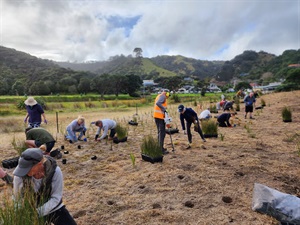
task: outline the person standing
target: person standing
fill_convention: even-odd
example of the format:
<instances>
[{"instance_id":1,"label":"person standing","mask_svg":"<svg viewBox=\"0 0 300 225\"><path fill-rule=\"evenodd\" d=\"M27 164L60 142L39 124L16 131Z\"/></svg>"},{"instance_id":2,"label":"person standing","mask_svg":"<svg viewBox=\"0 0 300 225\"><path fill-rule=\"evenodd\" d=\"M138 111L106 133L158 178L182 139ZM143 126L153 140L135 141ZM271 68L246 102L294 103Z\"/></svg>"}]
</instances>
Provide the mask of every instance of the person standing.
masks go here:
<instances>
[{"instance_id":1,"label":"person standing","mask_svg":"<svg viewBox=\"0 0 300 225\"><path fill-rule=\"evenodd\" d=\"M250 119L255 119L252 116L253 111L255 104L256 100L254 96L254 93L252 92L250 92L250 94L245 96L244 100L245 106L245 120L247 117L248 111L250 115Z\"/></svg>"},{"instance_id":2,"label":"person standing","mask_svg":"<svg viewBox=\"0 0 300 225\"><path fill-rule=\"evenodd\" d=\"M57 225L76 225L75 221L66 208L62 201L63 189L63 176L60 168L52 157L44 155L40 149L36 148L27 148L21 155L19 159L18 165L13 172L14 176L13 185L13 192L15 201L20 202L24 197L24 193L32 191L37 194L35 196L37 211L38 215L44 218L47 223Z\"/></svg>"},{"instance_id":3,"label":"person standing","mask_svg":"<svg viewBox=\"0 0 300 225\"><path fill-rule=\"evenodd\" d=\"M26 101L24 102L26 106L27 113L24 119L24 123L27 123L27 119L28 121L28 127L40 127L42 120L42 116L46 125L47 123L45 113L41 105L37 103L37 101L32 97L28 97Z\"/></svg>"},{"instance_id":4,"label":"person standing","mask_svg":"<svg viewBox=\"0 0 300 225\"><path fill-rule=\"evenodd\" d=\"M82 136L84 136L87 129L86 130L85 123L85 118L81 116L78 117L78 118L74 120L68 125L66 129L67 133L67 134L65 137L70 143L74 143L78 141L79 140L81 141ZM76 134L76 133L79 133L78 138Z\"/></svg>"},{"instance_id":5,"label":"person standing","mask_svg":"<svg viewBox=\"0 0 300 225\"><path fill-rule=\"evenodd\" d=\"M166 133L165 115L167 112L167 99L169 98L170 94L169 92L164 91L156 97L154 107L154 114L153 116L156 124L158 136L158 140L162 153L162 154L166 154L170 153L164 148L164 141Z\"/></svg>"},{"instance_id":6,"label":"person standing","mask_svg":"<svg viewBox=\"0 0 300 225\"><path fill-rule=\"evenodd\" d=\"M100 141L104 139L108 134L109 129L110 131L109 138L111 141L114 137L116 133L116 131L115 129L117 125L116 121L109 119L103 119L95 122L95 124L98 128L95 137L95 141ZM101 130L103 130L103 134L99 137Z\"/></svg>"},{"instance_id":7,"label":"person standing","mask_svg":"<svg viewBox=\"0 0 300 225\"><path fill-rule=\"evenodd\" d=\"M190 148L192 143L191 125L193 124L197 127L197 131L204 142L206 142L206 141L202 132L197 114L192 108L187 108L183 106L185 105L179 105L178 107L178 111L180 114L180 119L182 128L183 129L185 134L185 120L186 122L186 127L188 138L188 148Z\"/></svg>"},{"instance_id":8,"label":"person standing","mask_svg":"<svg viewBox=\"0 0 300 225\"><path fill-rule=\"evenodd\" d=\"M45 129L40 127L36 128L34 128L28 127L30 128L26 128L25 132L26 136L26 140L25 143L28 148L39 148L40 146L44 144L46 145L46 149L45 152L48 153L51 151L54 146L56 141L55 140L53 136L46 130Z\"/></svg>"}]
</instances>

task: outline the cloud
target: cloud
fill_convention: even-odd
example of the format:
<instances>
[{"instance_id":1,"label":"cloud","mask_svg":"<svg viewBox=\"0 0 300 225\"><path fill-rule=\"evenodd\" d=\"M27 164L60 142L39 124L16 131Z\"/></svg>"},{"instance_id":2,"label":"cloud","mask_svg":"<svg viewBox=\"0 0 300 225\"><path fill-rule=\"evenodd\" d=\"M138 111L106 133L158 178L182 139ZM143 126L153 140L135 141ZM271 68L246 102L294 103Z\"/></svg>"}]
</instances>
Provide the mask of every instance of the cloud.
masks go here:
<instances>
[{"instance_id":1,"label":"cloud","mask_svg":"<svg viewBox=\"0 0 300 225\"><path fill-rule=\"evenodd\" d=\"M181 55L198 59L209 60L229 60L246 50L264 51L278 55L288 49L299 49L299 0L293 0L238 0L220 0L216 1L196 0L146 0L142 1L126 0L113 1L79 0L75 1L57 0L53 1L39 0L26 1L2 0L0 4L0 45L29 53L38 57L59 61L71 61L106 60L115 55L131 55L135 47L142 48L144 57L154 57L158 55Z\"/></svg>"}]
</instances>

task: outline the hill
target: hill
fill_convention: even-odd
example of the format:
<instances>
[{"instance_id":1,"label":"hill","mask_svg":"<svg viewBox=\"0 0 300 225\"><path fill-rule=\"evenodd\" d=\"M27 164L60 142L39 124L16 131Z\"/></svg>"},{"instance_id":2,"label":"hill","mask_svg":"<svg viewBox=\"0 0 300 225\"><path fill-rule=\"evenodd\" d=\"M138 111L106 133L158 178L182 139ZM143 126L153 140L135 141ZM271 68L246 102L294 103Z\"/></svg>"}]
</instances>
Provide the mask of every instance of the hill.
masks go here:
<instances>
[{"instance_id":1,"label":"hill","mask_svg":"<svg viewBox=\"0 0 300 225\"><path fill-rule=\"evenodd\" d=\"M156 80L160 78L169 77L192 78L196 80L214 80L229 84L236 80L251 82L257 82L261 84L277 81L281 79L285 79L288 75L289 70L288 65L300 62L300 50L286 50L282 55L278 56L264 52L246 51L229 61L208 61L189 58L182 56L160 56L149 58L126 56L121 55L111 57L108 61L98 62L75 63L65 62L56 62L37 58L26 53L0 46L0 95L22 95L26 94L37 95L43 95L64 93L71 94L93 92L99 92L96 80L104 74L113 75L134 75L140 77L140 79L149 79Z\"/></svg>"}]
</instances>

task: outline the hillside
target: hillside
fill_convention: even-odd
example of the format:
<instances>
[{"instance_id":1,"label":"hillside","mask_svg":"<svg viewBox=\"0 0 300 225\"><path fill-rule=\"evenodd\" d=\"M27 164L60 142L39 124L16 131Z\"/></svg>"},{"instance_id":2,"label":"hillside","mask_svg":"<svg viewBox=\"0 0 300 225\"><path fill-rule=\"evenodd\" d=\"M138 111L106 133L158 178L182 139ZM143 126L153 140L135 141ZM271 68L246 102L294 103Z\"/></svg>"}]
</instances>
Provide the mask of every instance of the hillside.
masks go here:
<instances>
[{"instance_id":1,"label":"hillside","mask_svg":"<svg viewBox=\"0 0 300 225\"><path fill-rule=\"evenodd\" d=\"M138 108L138 126L129 126L128 122L136 112L135 109L111 112L105 109L95 112L87 111L82 113L86 119L88 141L74 144L64 141L63 132L68 123L78 116L73 113L59 113L59 126L61 130L57 133L55 114L47 114L48 124L43 126L58 138L55 148L63 146L70 154L63 154L63 158L68 160L66 164L62 164L62 159L57 160L64 176L64 193L63 198L67 208L74 217L78 225L113 225L122 224L141 225L163 225L167 224L178 225L186 224L191 225L274 225L279 224L276 220L266 215L255 212L251 210L254 183L260 183L288 194L300 196L299 187L300 183L299 154L300 135L299 131L300 117L300 107L299 103L300 91L264 95L257 100L257 107L260 103L260 98L264 99L267 106L261 110L254 110L255 120L244 119L243 115L244 107L243 103L234 121L237 126L232 128L218 128L219 138L207 138L207 142L203 143L198 135L192 131L194 146L190 149L186 149L187 139L180 126L177 109L178 104L170 103L170 114L173 118L173 126L179 125L179 132L172 135L175 150L173 153L170 137L166 135L165 146L171 153L163 157L163 163L152 164L142 160L140 152L140 146L143 136L150 134L156 137L156 129L151 112L153 107ZM128 128L128 142L116 144L104 141L96 143L93 139L97 128L89 123L108 116ZM2 144L0 147L2 159L15 157L16 153L12 145L14 137L19 144L25 139L24 132L19 129L23 126L23 116L0 119L3 130L8 125L13 126L18 130L13 133L2 133L0 140ZM293 123L282 123L281 110L285 105L293 110ZM11 189L2 182L0 188L1 200L6 193L11 200ZM130 152L135 156L135 167L130 158ZM203 108L207 108L211 103L202 101ZM182 103L186 106L193 107L190 103ZM97 160L92 160L91 156L97 156ZM200 110L194 107L199 115ZM11 174L13 169L6 170ZM80 144L82 149L77 149Z\"/></svg>"}]
</instances>

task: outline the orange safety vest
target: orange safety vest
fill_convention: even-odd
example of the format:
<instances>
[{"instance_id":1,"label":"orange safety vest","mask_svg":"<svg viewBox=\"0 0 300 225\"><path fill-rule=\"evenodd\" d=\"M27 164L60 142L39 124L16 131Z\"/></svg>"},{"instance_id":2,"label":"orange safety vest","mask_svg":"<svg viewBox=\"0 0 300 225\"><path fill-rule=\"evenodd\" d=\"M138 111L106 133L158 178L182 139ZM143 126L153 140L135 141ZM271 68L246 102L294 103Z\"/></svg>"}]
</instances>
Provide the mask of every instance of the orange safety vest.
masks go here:
<instances>
[{"instance_id":1,"label":"orange safety vest","mask_svg":"<svg viewBox=\"0 0 300 225\"><path fill-rule=\"evenodd\" d=\"M156 105L156 101L157 102L159 98L162 94L161 94L157 96L155 100L154 109L154 118L164 119L165 117L164 112ZM166 108L167 106L167 102L165 99L165 101L162 105Z\"/></svg>"}]
</instances>

